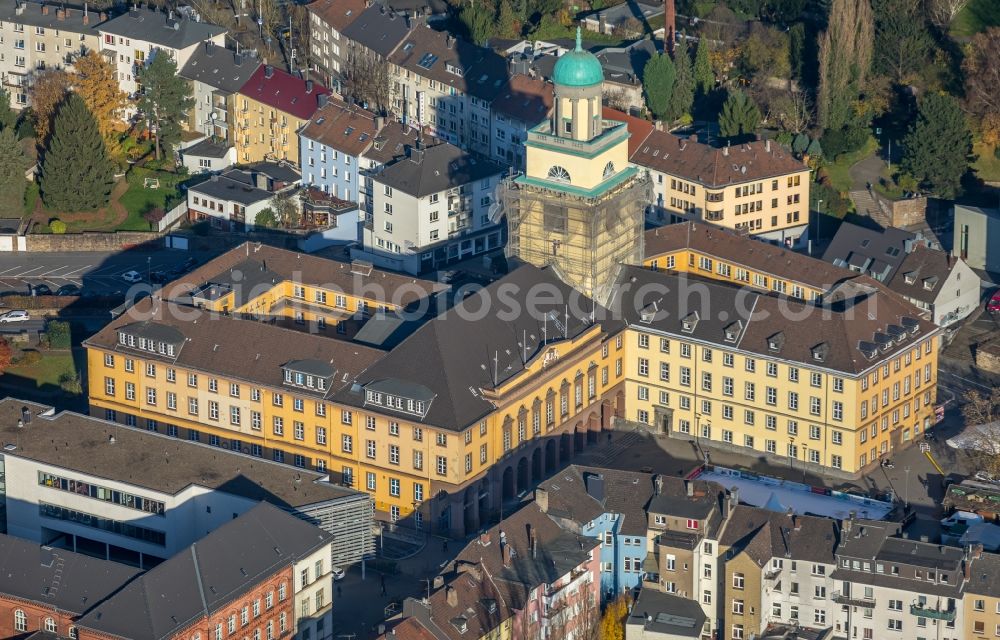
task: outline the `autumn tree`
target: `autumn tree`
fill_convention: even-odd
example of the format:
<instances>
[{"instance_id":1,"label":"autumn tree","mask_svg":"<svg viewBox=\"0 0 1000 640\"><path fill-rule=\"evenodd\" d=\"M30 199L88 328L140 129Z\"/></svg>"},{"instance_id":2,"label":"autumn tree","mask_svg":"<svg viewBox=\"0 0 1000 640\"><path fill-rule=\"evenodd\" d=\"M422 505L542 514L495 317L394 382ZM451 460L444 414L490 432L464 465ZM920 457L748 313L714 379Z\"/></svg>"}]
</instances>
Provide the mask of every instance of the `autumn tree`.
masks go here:
<instances>
[{"instance_id":1,"label":"autumn tree","mask_svg":"<svg viewBox=\"0 0 1000 640\"><path fill-rule=\"evenodd\" d=\"M50 209L62 211L76 211L97 209L107 204L113 183L113 168L106 154L106 149L95 120L80 97L72 93L61 104L54 120L51 138L41 166L40 187L43 200Z\"/></svg>"},{"instance_id":2,"label":"autumn tree","mask_svg":"<svg viewBox=\"0 0 1000 640\"><path fill-rule=\"evenodd\" d=\"M965 116L956 99L947 94L929 93L922 98L919 105L917 117L903 141L904 153L901 164L902 169L933 190L935 194L948 199L955 197L961 190L961 181L971 161L972 140Z\"/></svg>"},{"instance_id":3,"label":"autumn tree","mask_svg":"<svg viewBox=\"0 0 1000 640\"><path fill-rule=\"evenodd\" d=\"M874 38L874 22L870 0L832 0L827 28L819 36L819 85L817 99L818 124L825 129L839 130L852 119L852 105L857 99L864 87L871 63Z\"/></svg>"},{"instance_id":4,"label":"autumn tree","mask_svg":"<svg viewBox=\"0 0 1000 640\"><path fill-rule=\"evenodd\" d=\"M973 451L983 469L1000 477L1000 388L995 387L987 394L972 390L966 391L963 397L962 414L971 440L967 449Z\"/></svg>"},{"instance_id":5,"label":"autumn tree","mask_svg":"<svg viewBox=\"0 0 1000 640\"><path fill-rule=\"evenodd\" d=\"M155 142L156 160L161 159L163 148L171 148L180 140L182 125L194 103L191 86L186 80L177 75L177 65L169 55L154 55L152 61L140 71L138 79L143 89L138 102L138 108L145 118L147 125L154 134Z\"/></svg>"},{"instance_id":6,"label":"autumn tree","mask_svg":"<svg viewBox=\"0 0 1000 640\"><path fill-rule=\"evenodd\" d=\"M115 75L115 69L103 55L91 50L85 55L77 59L74 64L76 74L74 80L74 90L81 97L96 120L98 128L111 156L117 155L118 151L117 135L121 124L121 114L128 103L127 95L120 88Z\"/></svg>"},{"instance_id":7,"label":"autumn tree","mask_svg":"<svg viewBox=\"0 0 1000 640\"><path fill-rule=\"evenodd\" d=\"M769 108L770 113L784 131L795 133L801 132L807 129L812 121L813 113L812 105L807 94L801 91L789 90L771 98Z\"/></svg>"},{"instance_id":8,"label":"autumn tree","mask_svg":"<svg viewBox=\"0 0 1000 640\"><path fill-rule=\"evenodd\" d=\"M627 595L622 594L606 605L605 610L600 622L600 640L624 640L625 635L624 622L628 612L629 603Z\"/></svg>"},{"instance_id":9,"label":"autumn tree","mask_svg":"<svg viewBox=\"0 0 1000 640\"><path fill-rule=\"evenodd\" d=\"M388 113L391 87L391 78L388 63L382 58L355 51L350 52L343 74L345 96L366 107L368 110L383 114Z\"/></svg>"},{"instance_id":10,"label":"autumn tree","mask_svg":"<svg viewBox=\"0 0 1000 640\"><path fill-rule=\"evenodd\" d=\"M499 37L512 38L519 37L521 32L521 23L510 0L501 0L498 11L497 20L496 32Z\"/></svg>"},{"instance_id":11,"label":"autumn tree","mask_svg":"<svg viewBox=\"0 0 1000 640\"><path fill-rule=\"evenodd\" d=\"M789 47L789 37L779 29L756 22L752 24L748 38L741 44L738 62L741 74L745 78L752 79L759 76L787 79L791 74Z\"/></svg>"},{"instance_id":12,"label":"autumn tree","mask_svg":"<svg viewBox=\"0 0 1000 640\"><path fill-rule=\"evenodd\" d=\"M1000 122L1000 27L992 27L975 35L970 42L963 65L965 84L966 103L969 111L977 117L983 125ZM984 126L984 134L988 127Z\"/></svg>"},{"instance_id":13,"label":"autumn tree","mask_svg":"<svg viewBox=\"0 0 1000 640\"><path fill-rule=\"evenodd\" d=\"M932 22L939 28L946 31L958 14L969 4L969 0L927 0L927 11Z\"/></svg>"},{"instance_id":14,"label":"autumn tree","mask_svg":"<svg viewBox=\"0 0 1000 640\"><path fill-rule=\"evenodd\" d=\"M279 29L284 25L285 20L278 0L257 0L256 4L257 12L257 16L261 23L261 27L263 34L277 37Z\"/></svg>"},{"instance_id":15,"label":"autumn tree","mask_svg":"<svg viewBox=\"0 0 1000 640\"><path fill-rule=\"evenodd\" d=\"M4 371L12 364L13 358L13 353L10 345L7 339L3 338L0 338L0 374Z\"/></svg>"},{"instance_id":16,"label":"autumn tree","mask_svg":"<svg viewBox=\"0 0 1000 640\"><path fill-rule=\"evenodd\" d=\"M25 173L29 163L13 126L7 126L0 130L0 215L7 217L20 218L23 213L25 189L27 185Z\"/></svg>"},{"instance_id":17,"label":"autumn tree","mask_svg":"<svg viewBox=\"0 0 1000 640\"><path fill-rule=\"evenodd\" d=\"M642 83L646 96L647 106L657 119L672 121L678 114L672 112L671 98L676 79L676 68L669 55L664 53L652 57L646 64L643 71Z\"/></svg>"},{"instance_id":18,"label":"autumn tree","mask_svg":"<svg viewBox=\"0 0 1000 640\"><path fill-rule=\"evenodd\" d=\"M29 93L30 98L35 117L36 142L41 148L46 145L52 126L53 119L60 105L64 100L71 87L71 78L65 71L53 69L40 71L34 78Z\"/></svg>"}]
</instances>

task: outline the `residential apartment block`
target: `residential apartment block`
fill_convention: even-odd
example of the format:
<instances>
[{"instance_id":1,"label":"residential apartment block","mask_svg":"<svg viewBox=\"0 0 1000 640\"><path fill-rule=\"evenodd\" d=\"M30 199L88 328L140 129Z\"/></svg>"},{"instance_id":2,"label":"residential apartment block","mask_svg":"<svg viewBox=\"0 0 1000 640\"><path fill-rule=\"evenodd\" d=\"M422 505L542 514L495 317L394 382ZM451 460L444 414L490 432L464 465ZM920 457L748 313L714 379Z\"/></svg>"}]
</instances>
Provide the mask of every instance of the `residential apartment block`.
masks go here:
<instances>
[{"instance_id":1,"label":"residential apartment block","mask_svg":"<svg viewBox=\"0 0 1000 640\"><path fill-rule=\"evenodd\" d=\"M236 122L239 132L236 139L237 158L239 162L244 163L266 160L283 160L297 164L300 158L298 132L328 99L330 91L311 80L299 78L269 65L261 65L238 91Z\"/></svg>"},{"instance_id":2,"label":"residential apartment block","mask_svg":"<svg viewBox=\"0 0 1000 640\"><path fill-rule=\"evenodd\" d=\"M540 79L521 74L512 75L490 104L492 128L489 156L495 161L510 167L519 172L525 170L525 157L523 144L527 139L528 132L549 118L554 104L554 89L552 84Z\"/></svg>"},{"instance_id":3,"label":"residential apartment block","mask_svg":"<svg viewBox=\"0 0 1000 640\"><path fill-rule=\"evenodd\" d=\"M309 13L310 29L309 53L311 62L317 71L323 74L323 82L337 94L342 94L348 56L348 43L342 36L344 29L362 14L368 3L364 0L322 0L305 5Z\"/></svg>"},{"instance_id":4,"label":"residential apartment block","mask_svg":"<svg viewBox=\"0 0 1000 640\"><path fill-rule=\"evenodd\" d=\"M806 229L809 218L809 169L786 149L769 141L747 143L743 145L718 148L699 142L695 136L685 139L661 130L653 130L629 157L633 164L648 171L654 189L653 215L661 224L688 220L706 222L790 246L796 243Z\"/></svg>"},{"instance_id":5,"label":"residential apartment block","mask_svg":"<svg viewBox=\"0 0 1000 640\"><path fill-rule=\"evenodd\" d=\"M239 133L236 125L237 95L261 65L256 58L218 46L211 39L200 44L177 74L191 82L194 104L187 120L188 128L215 140L229 148L236 144Z\"/></svg>"},{"instance_id":6,"label":"residential apartment block","mask_svg":"<svg viewBox=\"0 0 1000 640\"><path fill-rule=\"evenodd\" d=\"M257 162L240 169L229 169L187 189L188 219L193 222L208 221L214 228L238 231L251 230L258 225L257 215L268 209L274 210L276 199L287 198L290 206L299 207L301 202L293 194L300 181L300 174L283 161L279 163L271 162Z\"/></svg>"},{"instance_id":7,"label":"residential apartment block","mask_svg":"<svg viewBox=\"0 0 1000 640\"><path fill-rule=\"evenodd\" d=\"M303 174L303 183L315 187L336 198L363 204L361 155L373 145L376 137L385 124L385 120L359 107L345 104L337 100L330 100L316 111L312 118L299 133L300 164Z\"/></svg>"},{"instance_id":8,"label":"residential apartment block","mask_svg":"<svg viewBox=\"0 0 1000 640\"><path fill-rule=\"evenodd\" d=\"M68 6L64 4L11 0L0 5L0 80L9 94L12 109L21 109L29 105L28 89L34 75L43 70L71 68L75 59L89 51L98 51L100 47L99 27L108 17L103 11L91 11L86 7Z\"/></svg>"},{"instance_id":9,"label":"residential apartment block","mask_svg":"<svg viewBox=\"0 0 1000 640\"><path fill-rule=\"evenodd\" d=\"M0 402L1 436L10 444L0 455L0 470L6 479L0 530L55 548L76 551L147 569L172 556L229 520L253 508L261 500L271 501L336 536L330 561L342 566L353 564L374 551L371 532L372 504L367 495L331 483L328 476L250 457L250 443L238 437L197 437L151 419L139 425L134 418L126 418L124 424L139 427L126 429L115 423L8 398Z\"/></svg>"},{"instance_id":10,"label":"residential apartment block","mask_svg":"<svg viewBox=\"0 0 1000 640\"><path fill-rule=\"evenodd\" d=\"M504 169L445 142L426 147L419 141L406 149L406 157L366 174L373 182L371 216L366 215L361 250L356 254L379 266L413 274L424 273L464 259L498 249L502 246L503 228L488 215Z\"/></svg>"},{"instance_id":11,"label":"residential apartment block","mask_svg":"<svg viewBox=\"0 0 1000 640\"><path fill-rule=\"evenodd\" d=\"M401 619L380 640L461 640L465 638L500 640L527 638L574 638L596 628L600 619L599 572L595 540L561 529L534 504L529 504L471 541L434 581L435 591L425 600L406 599Z\"/></svg>"},{"instance_id":12,"label":"residential apartment block","mask_svg":"<svg viewBox=\"0 0 1000 640\"><path fill-rule=\"evenodd\" d=\"M137 95L139 88L137 77L140 70L156 55L162 53L170 56L181 70L203 42L210 41L219 47L224 47L225 28L200 21L189 12L163 12L153 9L134 8L126 13L106 21L98 27L101 51L116 68L120 88L133 98Z\"/></svg>"}]
</instances>

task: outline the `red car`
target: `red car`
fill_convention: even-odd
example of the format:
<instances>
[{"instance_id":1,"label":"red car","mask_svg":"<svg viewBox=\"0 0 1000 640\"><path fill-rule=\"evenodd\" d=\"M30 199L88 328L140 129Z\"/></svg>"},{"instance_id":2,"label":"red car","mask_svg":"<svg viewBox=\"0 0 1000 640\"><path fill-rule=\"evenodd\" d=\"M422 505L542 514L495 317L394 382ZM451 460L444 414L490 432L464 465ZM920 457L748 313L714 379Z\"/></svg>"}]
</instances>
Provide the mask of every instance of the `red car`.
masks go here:
<instances>
[{"instance_id":1,"label":"red car","mask_svg":"<svg viewBox=\"0 0 1000 640\"><path fill-rule=\"evenodd\" d=\"M1000 290L995 292L987 303L986 308L987 312L1000 312Z\"/></svg>"}]
</instances>

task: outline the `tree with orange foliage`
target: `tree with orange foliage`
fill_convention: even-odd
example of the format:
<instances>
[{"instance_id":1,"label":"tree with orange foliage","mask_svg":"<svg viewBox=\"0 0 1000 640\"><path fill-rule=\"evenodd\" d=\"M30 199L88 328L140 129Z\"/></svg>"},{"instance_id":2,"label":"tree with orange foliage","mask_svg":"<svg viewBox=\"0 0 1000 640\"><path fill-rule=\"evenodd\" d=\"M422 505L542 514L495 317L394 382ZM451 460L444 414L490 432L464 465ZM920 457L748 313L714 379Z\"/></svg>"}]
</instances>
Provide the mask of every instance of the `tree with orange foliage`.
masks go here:
<instances>
[{"instance_id":1,"label":"tree with orange foliage","mask_svg":"<svg viewBox=\"0 0 1000 640\"><path fill-rule=\"evenodd\" d=\"M105 57L91 49L88 53L75 61L74 88L95 118L99 131L111 156L116 156L119 149L118 136L121 125L121 113L127 105L127 94L119 88L114 68Z\"/></svg>"},{"instance_id":2,"label":"tree with orange foliage","mask_svg":"<svg viewBox=\"0 0 1000 640\"><path fill-rule=\"evenodd\" d=\"M47 143L55 113L69 91L72 83L70 75L62 70L51 69L41 71L34 76L30 91L30 99L36 118L36 144L40 147L44 147Z\"/></svg>"},{"instance_id":3,"label":"tree with orange foliage","mask_svg":"<svg viewBox=\"0 0 1000 640\"><path fill-rule=\"evenodd\" d=\"M0 374L4 371L12 364L13 356L12 350L8 341L4 338L0 338Z\"/></svg>"}]
</instances>

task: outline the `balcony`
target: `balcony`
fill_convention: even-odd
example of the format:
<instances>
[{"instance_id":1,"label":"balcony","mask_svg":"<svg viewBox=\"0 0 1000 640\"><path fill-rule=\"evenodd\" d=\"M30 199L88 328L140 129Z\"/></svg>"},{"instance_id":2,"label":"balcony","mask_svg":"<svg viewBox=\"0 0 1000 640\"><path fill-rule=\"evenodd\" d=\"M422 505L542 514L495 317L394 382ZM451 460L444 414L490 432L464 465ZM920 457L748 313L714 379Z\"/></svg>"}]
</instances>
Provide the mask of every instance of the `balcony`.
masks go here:
<instances>
[{"instance_id":1,"label":"balcony","mask_svg":"<svg viewBox=\"0 0 1000 640\"><path fill-rule=\"evenodd\" d=\"M590 574L588 571L581 569L574 569L571 573L570 580L563 585L556 587L547 584L544 595L545 604L547 608L552 608L568 594L577 590L588 581Z\"/></svg>"},{"instance_id":2,"label":"balcony","mask_svg":"<svg viewBox=\"0 0 1000 640\"><path fill-rule=\"evenodd\" d=\"M956 611L954 608L947 610L943 610L930 607L926 604L915 603L910 605L910 611L911 615L939 620L944 620L952 623L956 617Z\"/></svg>"},{"instance_id":3,"label":"balcony","mask_svg":"<svg viewBox=\"0 0 1000 640\"><path fill-rule=\"evenodd\" d=\"M782 569L777 567L767 567L763 574L765 580L773 580L777 578L781 573Z\"/></svg>"},{"instance_id":4,"label":"balcony","mask_svg":"<svg viewBox=\"0 0 1000 640\"><path fill-rule=\"evenodd\" d=\"M836 604L868 608L874 608L876 604L874 597L870 598L864 597L854 597L838 592L832 592L832 599Z\"/></svg>"},{"instance_id":5,"label":"balcony","mask_svg":"<svg viewBox=\"0 0 1000 640\"><path fill-rule=\"evenodd\" d=\"M724 217L724 212L721 210L715 211L709 210L705 210L705 217L706 221L710 221L715 222L722 221Z\"/></svg>"}]
</instances>

